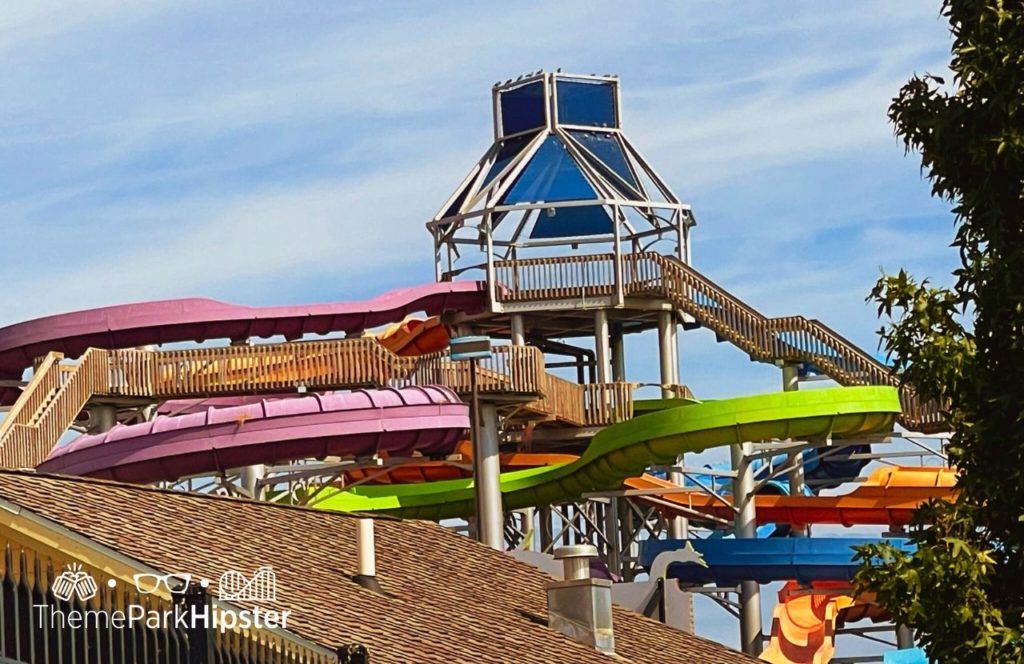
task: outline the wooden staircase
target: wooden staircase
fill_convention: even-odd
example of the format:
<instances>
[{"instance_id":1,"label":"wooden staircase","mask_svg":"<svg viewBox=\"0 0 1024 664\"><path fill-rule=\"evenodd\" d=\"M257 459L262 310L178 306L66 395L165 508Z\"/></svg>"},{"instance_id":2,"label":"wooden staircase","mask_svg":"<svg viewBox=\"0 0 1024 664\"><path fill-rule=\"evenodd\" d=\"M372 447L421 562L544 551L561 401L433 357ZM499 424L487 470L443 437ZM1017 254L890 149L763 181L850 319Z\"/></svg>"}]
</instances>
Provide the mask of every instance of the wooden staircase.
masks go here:
<instances>
[{"instance_id":1,"label":"wooden staircase","mask_svg":"<svg viewBox=\"0 0 1024 664\"><path fill-rule=\"evenodd\" d=\"M422 385L446 385L464 396L470 391L470 363L451 361L446 351L417 357L397 356L371 337L314 342L304 342L164 351L89 349L75 364L66 363L61 353L50 353L38 362L31 380L0 426L0 467L28 468L38 465L81 414L92 398L128 399L137 402L250 394L276 394L366 387L377 388ZM500 346L476 367L479 393L500 401L516 402L542 419L578 426L603 426L628 419L632 413L632 386L627 383L580 385L547 374L542 351L532 346Z\"/></svg>"},{"instance_id":2,"label":"wooden staircase","mask_svg":"<svg viewBox=\"0 0 1024 664\"><path fill-rule=\"evenodd\" d=\"M726 341L746 352L753 360L776 363L807 363L843 385L876 384L898 386L903 412L899 422L906 428L931 434L945 429L938 404L920 399L913 386L904 383L889 368L819 321L797 316L768 318L678 259L654 253L622 255L619 265L614 254L581 255L566 257L510 260L495 263L495 275L504 287L497 289L499 302L534 302L548 300L581 300L586 297L605 296L619 299L647 297L666 300Z\"/></svg>"}]
</instances>

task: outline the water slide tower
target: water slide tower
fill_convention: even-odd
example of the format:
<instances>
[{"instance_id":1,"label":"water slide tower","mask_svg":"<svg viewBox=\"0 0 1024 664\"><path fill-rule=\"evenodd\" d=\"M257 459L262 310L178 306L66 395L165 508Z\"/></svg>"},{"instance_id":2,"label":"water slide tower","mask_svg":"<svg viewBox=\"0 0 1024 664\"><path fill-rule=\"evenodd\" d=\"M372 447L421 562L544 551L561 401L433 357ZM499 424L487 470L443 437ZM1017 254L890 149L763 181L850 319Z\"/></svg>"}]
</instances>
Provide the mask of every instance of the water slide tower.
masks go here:
<instances>
[{"instance_id":1,"label":"water slide tower","mask_svg":"<svg viewBox=\"0 0 1024 664\"><path fill-rule=\"evenodd\" d=\"M550 340L594 336L596 359L591 359L590 383L624 379L620 335L658 327L664 342L662 384L678 384L674 321L685 323L667 303L630 296L625 286L641 255L658 252L689 263L690 230L695 223L689 205L682 203L622 131L619 78L540 71L495 85L492 90L494 141L427 225L433 237L437 281L448 281L458 277L485 278L489 285L494 316L473 323L482 332L542 346L547 352L573 354L573 350ZM540 285L551 288L551 297L517 302L515 290ZM594 287L579 297L577 291L589 283ZM559 297L562 288L573 291L572 297Z\"/></svg>"}]
</instances>

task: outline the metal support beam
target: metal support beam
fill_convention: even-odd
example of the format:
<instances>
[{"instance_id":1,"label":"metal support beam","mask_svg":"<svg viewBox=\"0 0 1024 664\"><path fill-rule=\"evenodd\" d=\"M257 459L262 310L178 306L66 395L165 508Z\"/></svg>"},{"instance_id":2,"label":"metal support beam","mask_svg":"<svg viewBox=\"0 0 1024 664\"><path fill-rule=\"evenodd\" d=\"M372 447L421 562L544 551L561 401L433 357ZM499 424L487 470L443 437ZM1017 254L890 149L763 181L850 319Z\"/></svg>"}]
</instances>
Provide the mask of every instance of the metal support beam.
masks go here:
<instances>
[{"instance_id":1,"label":"metal support beam","mask_svg":"<svg viewBox=\"0 0 1024 664\"><path fill-rule=\"evenodd\" d=\"M908 649L914 647L913 631L907 626L903 625L897 625L895 631L896 640L898 649Z\"/></svg>"},{"instance_id":2,"label":"metal support beam","mask_svg":"<svg viewBox=\"0 0 1024 664\"><path fill-rule=\"evenodd\" d=\"M246 491L251 498L255 500L264 500L264 487L260 486L260 481L266 476L266 467L262 464L254 464L240 469L240 484Z\"/></svg>"},{"instance_id":3,"label":"metal support beam","mask_svg":"<svg viewBox=\"0 0 1024 664\"><path fill-rule=\"evenodd\" d=\"M539 540L536 525L536 508L532 507L528 507L520 511L522 516L523 528L523 535L524 539L528 540L528 547L523 548L533 551L540 551Z\"/></svg>"},{"instance_id":4,"label":"metal support beam","mask_svg":"<svg viewBox=\"0 0 1024 664\"><path fill-rule=\"evenodd\" d=\"M89 418L88 423L88 432L91 434L105 433L114 427L117 423L117 410L115 406L111 405L95 405L88 409Z\"/></svg>"},{"instance_id":5,"label":"metal support beam","mask_svg":"<svg viewBox=\"0 0 1024 664\"><path fill-rule=\"evenodd\" d=\"M545 552L549 552L553 547L553 527L552 523L553 515L551 506L542 506L538 508L538 526L540 541L540 551Z\"/></svg>"},{"instance_id":6,"label":"metal support beam","mask_svg":"<svg viewBox=\"0 0 1024 664\"><path fill-rule=\"evenodd\" d=\"M673 332L674 324L672 311L664 310L658 313L659 366L660 370L660 381L662 385L662 397L667 398L674 396L669 386L675 384L677 369L672 366L677 354L673 349L675 336Z\"/></svg>"},{"instance_id":7,"label":"metal support beam","mask_svg":"<svg viewBox=\"0 0 1024 664\"><path fill-rule=\"evenodd\" d=\"M612 380L616 382L625 382L625 376L624 337L620 324L613 324L611 328L610 347L611 351L612 373Z\"/></svg>"},{"instance_id":8,"label":"metal support beam","mask_svg":"<svg viewBox=\"0 0 1024 664\"><path fill-rule=\"evenodd\" d=\"M678 332L679 327L675 318L674 313L670 313L670 318L668 330L669 334L669 350L671 354L670 365L672 378L671 385L681 385L679 365Z\"/></svg>"},{"instance_id":9,"label":"metal support beam","mask_svg":"<svg viewBox=\"0 0 1024 664\"><path fill-rule=\"evenodd\" d=\"M512 314L510 318L511 330L511 344L517 346L522 346L526 344L524 322L522 314Z\"/></svg>"},{"instance_id":10,"label":"metal support beam","mask_svg":"<svg viewBox=\"0 0 1024 664\"><path fill-rule=\"evenodd\" d=\"M618 576L622 576L622 564L620 555L622 547L619 513L619 498L611 496L605 506L604 517L604 533L607 550L606 563L611 573Z\"/></svg>"},{"instance_id":11,"label":"metal support beam","mask_svg":"<svg viewBox=\"0 0 1024 664\"><path fill-rule=\"evenodd\" d=\"M606 383L611 382L610 359L611 350L610 349L609 326L607 310L601 309L597 309L594 313L595 345L597 368L596 382L601 383Z\"/></svg>"},{"instance_id":12,"label":"metal support beam","mask_svg":"<svg viewBox=\"0 0 1024 664\"><path fill-rule=\"evenodd\" d=\"M746 457L752 448L751 443L746 442L739 445L732 445L730 449L733 469L738 473L733 485L734 502L738 508L734 523L736 538L756 538L756 507L753 494L754 482L754 468ZM740 641L742 653L756 657L762 652L762 624L759 585L756 581L743 581L740 585Z\"/></svg>"},{"instance_id":13,"label":"metal support beam","mask_svg":"<svg viewBox=\"0 0 1024 664\"><path fill-rule=\"evenodd\" d=\"M788 473L788 482L790 495L797 496L803 495L805 488L804 466L802 460L802 450L797 450L789 453L787 457L787 466L791 468ZM786 363L782 365L783 391L788 392L799 390L799 380L798 365L791 363ZM809 527L804 524L793 524L790 532L793 537L805 537L809 535Z\"/></svg>"},{"instance_id":14,"label":"metal support beam","mask_svg":"<svg viewBox=\"0 0 1024 664\"><path fill-rule=\"evenodd\" d=\"M675 396L674 391L669 387L678 384L678 365L676 325L672 311L664 310L659 312L658 320L659 358L660 378L663 398L670 398ZM669 537L676 539L683 539L688 537L688 523L686 519L679 516L668 518ZM684 476L681 472L670 471L668 476L669 480L678 485L682 486L685 480ZM683 465L683 457L678 457L675 465Z\"/></svg>"},{"instance_id":15,"label":"metal support beam","mask_svg":"<svg viewBox=\"0 0 1024 664\"><path fill-rule=\"evenodd\" d=\"M504 550L504 521L500 488L500 471L497 408L492 404L481 404L474 388L473 401L473 415L475 427L474 444L474 482L477 512L476 516L477 536L479 541L497 550ZM472 360L472 377L476 376L476 361Z\"/></svg>"}]
</instances>

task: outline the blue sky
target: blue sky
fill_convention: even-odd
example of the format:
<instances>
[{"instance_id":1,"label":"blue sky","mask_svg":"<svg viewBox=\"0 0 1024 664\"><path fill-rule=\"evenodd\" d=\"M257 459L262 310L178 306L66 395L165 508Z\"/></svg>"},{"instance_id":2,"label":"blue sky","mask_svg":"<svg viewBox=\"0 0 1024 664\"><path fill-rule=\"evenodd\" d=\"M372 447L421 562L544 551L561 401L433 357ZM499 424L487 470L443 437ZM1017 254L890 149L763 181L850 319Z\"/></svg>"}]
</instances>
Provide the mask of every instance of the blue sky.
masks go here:
<instances>
[{"instance_id":1,"label":"blue sky","mask_svg":"<svg viewBox=\"0 0 1024 664\"><path fill-rule=\"evenodd\" d=\"M436 3L396 2L249 3L152 0L132 7L115 0L69 3L50 0L13 0L0 7L0 233L4 259L0 264L0 324L73 309L154 298L205 296L252 305L354 299L433 278L430 239L423 226L491 141L490 85L537 68L621 75L625 131L697 216L693 255L696 267L768 315L800 314L821 320L873 351L879 322L865 298L880 270L903 267L944 284L955 261L948 205L931 199L916 156L905 156L886 119L887 104L912 72L943 72L950 40L936 0L829 3L598 2ZM699 331L681 336L682 377L702 397L779 389L779 374ZM626 351L633 379L656 381L653 339L632 338Z\"/></svg>"}]
</instances>

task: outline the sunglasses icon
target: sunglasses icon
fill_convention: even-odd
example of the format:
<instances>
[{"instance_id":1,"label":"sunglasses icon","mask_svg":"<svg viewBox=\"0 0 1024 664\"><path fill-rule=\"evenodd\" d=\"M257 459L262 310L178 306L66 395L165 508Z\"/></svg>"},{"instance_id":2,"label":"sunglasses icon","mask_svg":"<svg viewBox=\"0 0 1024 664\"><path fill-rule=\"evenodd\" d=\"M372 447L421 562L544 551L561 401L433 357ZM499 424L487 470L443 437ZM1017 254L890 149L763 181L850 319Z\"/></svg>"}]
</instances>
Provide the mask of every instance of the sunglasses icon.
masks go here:
<instances>
[{"instance_id":1,"label":"sunglasses icon","mask_svg":"<svg viewBox=\"0 0 1024 664\"><path fill-rule=\"evenodd\" d=\"M175 573L162 575L143 573L145 574L137 574L133 577L136 588L141 594L151 594L157 591L161 585L172 594L184 594L191 580L191 574L179 574Z\"/></svg>"}]
</instances>

